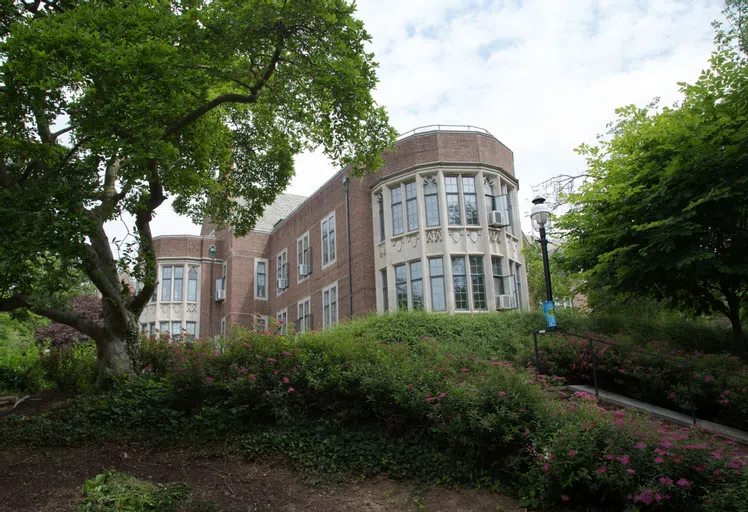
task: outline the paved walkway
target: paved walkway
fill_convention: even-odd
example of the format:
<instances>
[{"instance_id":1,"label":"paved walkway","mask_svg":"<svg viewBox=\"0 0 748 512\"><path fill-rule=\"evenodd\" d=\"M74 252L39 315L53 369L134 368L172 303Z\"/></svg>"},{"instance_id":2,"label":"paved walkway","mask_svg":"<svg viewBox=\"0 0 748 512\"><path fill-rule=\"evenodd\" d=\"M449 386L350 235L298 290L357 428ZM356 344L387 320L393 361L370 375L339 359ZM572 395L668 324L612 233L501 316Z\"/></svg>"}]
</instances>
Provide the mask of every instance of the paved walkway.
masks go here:
<instances>
[{"instance_id":1,"label":"paved walkway","mask_svg":"<svg viewBox=\"0 0 748 512\"><path fill-rule=\"evenodd\" d=\"M600 400L624 407L629 407L641 410L673 423L689 426L693 425L693 421L691 416L653 405L600 389L599 394ZM716 433L722 436L748 446L748 433L734 428L703 420L696 418L696 426ZM568 385L567 389L574 391L582 391L594 395L595 391L594 387L586 385Z\"/></svg>"}]
</instances>

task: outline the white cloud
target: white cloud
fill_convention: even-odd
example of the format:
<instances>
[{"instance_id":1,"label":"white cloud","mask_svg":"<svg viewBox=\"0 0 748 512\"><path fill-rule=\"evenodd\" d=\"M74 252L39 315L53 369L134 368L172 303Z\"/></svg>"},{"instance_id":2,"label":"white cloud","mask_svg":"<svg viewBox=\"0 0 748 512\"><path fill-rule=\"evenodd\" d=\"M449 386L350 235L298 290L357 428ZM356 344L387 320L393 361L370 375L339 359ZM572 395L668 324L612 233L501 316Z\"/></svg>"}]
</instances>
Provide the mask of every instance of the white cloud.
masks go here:
<instances>
[{"instance_id":1,"label":"white cloud","mask_svg":"<svg viewBox=\"0 0 748 512\"><path fill-rule=\"evenodd\" d=\"M592 142L614 116L614 108L628 104L644 105L659 95L667 105L679 99L677 81L695 81L713 49L711 21L720 17L722 0L579 0L569 1L547 0L476 1L454 0L360 0L359 14L373 38L372 47L380 64L376 99L388 109L393 126L402 133L418 126L433 124L469 124L486 128L514 151L523 212L528 212L531 186L557 173L582 171L584 163L572 150L582 142ZM296 174L288 192L306 195L319 187L336 171L321 154L308 154L298 157ZM198 227L172 213L165 204L152 224L154 234L200 232Z\"/></svg>"}]
</instances>

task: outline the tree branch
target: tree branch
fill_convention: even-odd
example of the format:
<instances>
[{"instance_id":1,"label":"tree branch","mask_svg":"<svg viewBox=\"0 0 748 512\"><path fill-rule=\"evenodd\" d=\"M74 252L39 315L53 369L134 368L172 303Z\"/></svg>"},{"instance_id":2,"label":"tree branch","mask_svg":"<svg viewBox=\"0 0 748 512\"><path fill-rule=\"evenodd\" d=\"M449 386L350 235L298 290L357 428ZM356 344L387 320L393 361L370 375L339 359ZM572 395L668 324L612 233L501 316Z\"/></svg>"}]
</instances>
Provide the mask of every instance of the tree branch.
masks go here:
<instances>
[{"instance_id":1,"label":"tree branch","mask_svg":"<svg viewBox=\"0 0 748 512\"><path fill-rule=\"evenodd\" d=\"M46 317L56 322L64 324L74 328L86 335L95 340L100 340L106 336L106 330L102 327L71 312L60 311L50 307L34 305L28 302L25 296L20 293L9 298L4 299L0 299L0 311L4 312L8 312L23 308L27 309L35 313Z\"/></svg>"},{"instance_id":2,"label":"tree branch","mask_svg":"<svg viewBox=\"0 0 748 512\"><path fill-rule=\"evenodd\" d=\"M170 125L165 129L164 138L175 134L215 108L226 103L235 103L250 104L255 102L263 88L265 87L275 71L277 65L280 60L284 44L284 38L280 36L274 52L263 74L257 82L251 87L248 95L233 93L224 94L215 98L206 104L194 110L181 119Z\"/></svg>"},{"instance_id":3,"label":"tree branch","mask_svg":"<svg viewBox=\"0 0 748 512\"><path fill-rule=\"evenodd\" d=\"M60 136L74 129L72 125L52 133L51 134L52 139L55 140Z\"/></svg>"}]
</instances>

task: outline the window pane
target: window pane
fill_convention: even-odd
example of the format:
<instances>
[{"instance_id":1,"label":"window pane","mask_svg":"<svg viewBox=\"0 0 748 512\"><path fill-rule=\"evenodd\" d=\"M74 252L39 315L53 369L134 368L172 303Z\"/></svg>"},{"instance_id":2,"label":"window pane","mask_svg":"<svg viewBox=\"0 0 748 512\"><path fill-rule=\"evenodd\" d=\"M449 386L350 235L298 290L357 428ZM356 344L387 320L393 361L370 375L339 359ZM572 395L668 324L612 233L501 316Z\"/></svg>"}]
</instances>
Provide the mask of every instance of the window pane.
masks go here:
<instances>
[{"instance_id":1,"label":"window pane","mask_svg":"<svg viewBox=\"0 0 748 512\"><path fill-rule=\"evenodd\" d=\"M518 263L516 263L516 270L515 277L517 292L517 302L518 308L521 304L522 296L522 290L521 269L521 265Z\"/></svg>"},{"instance_id":2,"label":"window pane","mask_svg":"<svg viewBox=\"0 0 748 512\"><path fill-rule=\"evenodd\" d=\"M336 260L336 243L335 216L331 216L329 220L329 243L330 249L329 247L330 260Z\"/></svg>"},{"instance_id":3,"label":"window pane","mask_svg":"<svg viewBox=\"0 0 748 512\"><path fill-rule=\"evenodd\" d=\"M338 306L337 291L337 286L330 290L330 294L331 298L330 300L331 304L331 321L332 325L336 325L338 320L338 314L337 310Z\"/></svg>"},{"instance_id":4,"label":"window pane","mask_svg":"<svg viewBox=\"0 0 748 512\"><path fill-rule=\"evenodd\" d=\"M171 327L171 333L172 337L181 337L182 332L181 331L181 322L172 322Z\"/></svg>"},{"instance_id":5,"label":"window pane","mask_svg":"<svg viewBox=\"0 0 748 512\"><path fill-rule=\"evenodd\" d=\"M194 340L196 333L196 323L194 322L186 322L185 327L186 332L188 340Z\"/></svg>"},{"instance_id":6,"label":"window pane","mask_svg":"<svg viewBox=\"0 0 748 512\"><path fill-rule=\"evenodd\" d=\"M401 188L399 185L398 187L390 189L391 197L392 221L393 235L398 235L404 233L404 223L403 216L402 195Z\"/></svg>"},{"instance_id":7,"label":"window pane","mask_svg":"<svg viewBox=\"0 0 748 512\"><path fill-rule=\"evenodd\" d=\"M432 311L442 311L446 310L446 298L444 280L443 258L433 258L429 260L429 267L431 287Z\"/></svg>"},{"instance_id":8,"label":"window pane","mask_svg":"<svg viewBox=\"0 0 748 512\"><path fill-rule=\"evenodd\" d=\"M182 301L183 297L183 283L184 267L174 267L174 280L173 301Z\"/></svg>"},{"instance_id":9,"label":"window pane","mask_svg":"<svg viewBox=\"0 0 748 512\"><path fill-rule=\"evenodd\" d=\"M188 287L187 300L193 302L197 300L197 276L198 272L196 267L190 267L188 274Z\"/></svg>"},{"instance_id":10,"label":"window pane","mask_svg":"<svg viewBox=\"0 0 748 512\"><path fill-rule=\"evenodd\" d=\"M380 241L383 241L385 238L385 220L384 209L383 198L380 194L377 201L378 205L379 222L380 234Z\"/></svg>"},{"instance_id":11,"label":"window pane","mask_svg":"<svg viewBox=\"0 0 748 512\"><path fill-rule=\"evenodd\" d=\"M429 195L424 197L425 202L426 218L426 226L429 227L437 226L440 224L438 203L438 199L437 195Z\"/></svg>"},{"instance_id":12,"label":"window pane","mask_svg":"<svg viewBox=\"0 0 748 512\"><path fill-rule=\"evenodd\" d=\"M500 257L492 257L492 269L494 288L494 295L502 295L506 293L505 291L503 275L502 270L502 262Z\"/></svg>"},{"instance_id":13,"label":"window pane","mask_svg":"<svg viewBox=\"0 0 748 512\"><path fill-rule=\"evenodd\" d=\"M445 180L445 188L447 193L455 193L455 194L459 193L458 184L458 180L456 176L448 176L444 178Z\"/></svg>"},{"instance_id":14,"label":"window pane","mask_svg":"<svg viewBox=\"0 0 748 512\"><path fill-rule=\"evenodd\" d=\"M389 310L388 293L388 282L387 271L388 270L384 269L380 271L381 273L382 284L383 298L383 309L385 312Z\"/></svg>"},{"instance_id":15,"label":"window pane","mask_svg":"<svg viewBox=\"0 0 748 512\"><path fill-rule=\"evenodd\" d=\"M256 293L257 297L266 297L266 265L264 261L257 261L257 270L256 283L257 291Z\"/></svg>"},{"instance_id":16,"label":"window pane","mask_svg":"<svg viewBox=\"0 0 748 512\"><path fill-rule=\"evenodd\" d=\"M467 225L478 225L479 221L477 205L477 200L475 178L473 175L468 177L462 176L462 185L465 208L465 217Z\"/></svg>"},{"instance_id":17,"label":"window pane","mask_svg":"<svg viewBox=\"0 0 748 512\"><path fill-rule=\"evenodd\" d=\"M161 297L161 301L171 301L171 283L172 267L162 267Z\"/></svg>"},{"instance_id":18,"label":"window pane","mask_svg":"<svg viewBox=\"0 0 748 512\"><path fill-rule=\"evenodd\" d=\"M413 231L419 228L418 220L417 197L416 186L415 182L405 184L407 213L408 231Z\"/></svg>"},{"instance_id":19,"label":"window pane","mask_svg":"<svg viewBox=\"0 0 748 512\"><path fill-rule=\"evenodd\" d=\"M423 309L424 305L422 273L422 264L420 261L410 263L411 285L412 309Z\"/></svg>"},{"instance_id":20,"label":"window pane","mask_svg":"<svg viewBox=\"0 0 748 512\"><path fill-rule=\"evenodd\" d=\"M465 261L465 257L452 257L452 266L455 302L455 308L458 310L465 310L469 309L467 286L467 282Z\"/></svg>"},{"instance_id":21,"label":"window pane","mask_svg":"<svg viewBox=\"0 0 748 512\"><path fill-rule=\"evenodd\" d=\"M485 279L483 263L483 256L470 256L470 269L473 298L473 303L474 309L486 309L487 307L485 292Z\"/></svg>"},{"instance_id":22,"label":"window pane","mask_svg":"<svg viewBox=\"0 0 748 512\"><path fill-rule=\"evenodd\" d=\"M507 193L506 199L507 207L507 222L508 224L507 229L511 234L515 234L514 227L514 215L512 201L512 189L507 188Z\"/></svg>"},{"instance_id":23,"label":"window pane","mask_svg":"<svg viewBox=\"0 0 748 512\"><path fill-rule=\"evenodd\" d=\"M405 264L395 266L396 287L397 309L408 310L408 305L407 280Z\"/></svg>"},{"instance_id":24,"label":"window pane","mask_svg":"<svg viewBox=\"0 0 748 512\"><path fill-rule=\"evenodd\" d=\"M161 334L168 334L169 330L169 322L160 322L159 325L159 329Z\"/></svg>"},{"instance_id":25,"label":"window pane","mask_svg":"<svg viewBox=\"0 0 748 512\"><path fill-rule=\"evenodd\" d=\"M328 241L328 234L329 236L328 228L328 224L326 220L322 224L322 244L323 260L323 264L327 264L329 260Z\"/></svg>"}]
</instances>

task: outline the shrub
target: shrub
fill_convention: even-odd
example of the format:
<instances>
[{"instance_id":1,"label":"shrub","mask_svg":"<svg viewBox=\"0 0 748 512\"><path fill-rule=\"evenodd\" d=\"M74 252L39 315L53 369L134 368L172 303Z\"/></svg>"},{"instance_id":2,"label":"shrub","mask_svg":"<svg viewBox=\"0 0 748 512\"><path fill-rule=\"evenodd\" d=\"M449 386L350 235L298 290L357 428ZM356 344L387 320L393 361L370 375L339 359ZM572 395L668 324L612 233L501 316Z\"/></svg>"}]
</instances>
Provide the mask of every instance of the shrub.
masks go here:
<instances>
[{"instance_id":1,"label":"shrub","mask_svg":"<svg viewBox=\"0 0 748 512\"><path fill-rule=\"evenodd\" d=\"M645 355L621 348L595 344L591 346L588 341L560 334L540 337L539 342L542 371L565 377L571 383L591 383L592 375L593 351L597 361L598 384L606 390L613 391L657 405L680 410L690 415L692 395L698 417L743 429L748 428L748 366L733 356L713 354L704 355L698 352L687 353L662 342L652 342L643 347L647 352L667 356L669 359ZM534 354L529 349L517 359L522 363L534 364ZM689 392L689 371L691 375Z\"/></svg>"},{"instance_id":2,"label":"shrub","mask_svg":"<svg viewBox=\"0 0 748 512\"><path fill-rule=\"evenodd\" d=\"M97 370L97 351L95 343L89 339L89 341L52 348L46 352L42 359L42 364L47 377L51 381L59 388L67 391L78 392L92 392Z\"/></svg>"},{"instance_id":3,"label":"shrub","mask_svg":"<svg viewBox=\"0 0 748 512\"><path fill-rule=\"evenodd\" d=\"M40 352L42 348L35 343L30 341L12 342L8 340L0 340L0 392L18 393L32 393L40 391L50 386L41 363L42 359Z\"/></svg>"},{"instance_id":4,"label":"shrub","mask_svg":"<svg viewBox=\"0 0 748 512\"><path fill-rule=\"evenodd\" d=\"M141 511L178 512L209 512L217 510L213 504L205 502L193 500L190 496L189 488L183 484L169 485L149 482L138 479L134 476L112 470L108 470L86 481L83 486L84 498L78 508L78 512L110 512L126 510Z\"/></svg>"},{"instance_id":5,"label":"shrub","mask_svg":"<svg viewBox=\"0 0 748 512\"><path fill-rule=\"evenodd\" d=\"M735 444L686 427L680 428L656 422L645 416L624 411L607 411L595 405L594 397L579 393L564 414L559 429L539 433L536 437L536 460L534 466L523 478L523 495L530 505L539 506L566 501L568 506L600 507L607 509L621 509L628 505L666 510L690 510L707 497L724 497L723 510L737 510L740 503L738 493L731 497L724 493L745 482L747 459Z\"/></svg>"}]
</instances>

